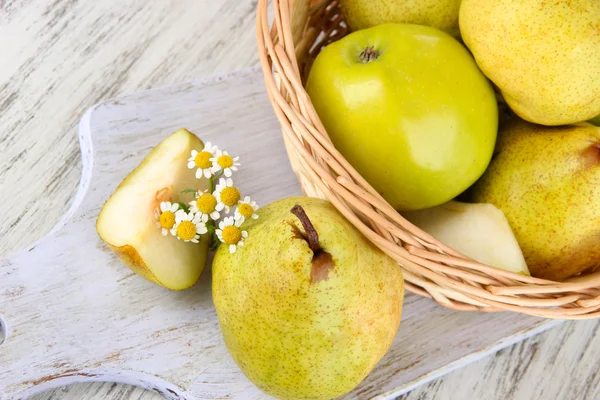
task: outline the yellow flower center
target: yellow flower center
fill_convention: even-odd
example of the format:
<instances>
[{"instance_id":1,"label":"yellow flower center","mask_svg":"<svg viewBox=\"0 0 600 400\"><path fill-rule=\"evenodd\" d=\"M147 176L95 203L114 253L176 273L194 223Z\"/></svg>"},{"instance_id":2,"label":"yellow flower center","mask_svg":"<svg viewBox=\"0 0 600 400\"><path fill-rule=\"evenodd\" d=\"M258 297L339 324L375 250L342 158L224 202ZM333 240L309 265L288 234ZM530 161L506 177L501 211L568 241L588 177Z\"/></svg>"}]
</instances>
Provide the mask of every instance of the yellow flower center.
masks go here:
<instances>
[{"instance_id":1,"label":"yellow flower center","mask_svg":"<svg viewBox=\"0 0 600 400\"><path fill-rule=\"evenodd\" d=\"M213 195L208 193L203 193L196 201L196 205L199 211L204 214L209 214L216 210L215 209L217 204L217 200Z\"/></svg>"},{"instance_id":2,"label":"yellow flower center","mask_svg":"<svg viewBox=\"0 0 600 400\"><path fill-rule=\"evenodd\" d=\"M170 229L174 226L175 222L175 215L173 212L169 211L164 211L166 212L161 213L159 217L159 223L161 227L166 229Z\"/></svg>"},{"instance_id":3,"label":"yellow flower center","mask_svg":"<svg viewBox=\"0 0 600 400\"><path fill-rule=\"evenodd\" d=\"M222 190L220 196L220 200L227 206L231 207L238 203L241 197L240 193L238 189L232 186L231 187L227 187Z\"/></svg>"},{"instance_id":4,"label":"yellow flower center","mask_svg":"<svg viewBox=\"0 0 600 400\"><path fill-rule=\"evenodd\" d=\"M222 155L218 157L217 162L222 168L228 168L232 166L234 162L231 156L227 155Z\"/></svg>"},{"instance_id":5,"label":"yellow flower center","mask_svg":"<svg viewBox=\"0 0 600 400\"><path fill-rule=\"evenodd\" d=\"M239 204L238 209L239 213L244 217L247 218L251 217L253 215L254 211L253 207L248 204L245 203L240 205Z\"/></svg>"},{"instance_id":6,"label":"yellow flower center","mask_svg":"<svg viewBox=\"0 0 600 400\"><path fill-rule=\"evenodd\" d=\"M195 237L196 233L196 226L190 221L183 221L179 223L179 224L176 231L178 237L183 240L191 240Z\"/></svg>"},{"instance_id":7,"label":"yellow flower center","mask_svg":"<svg viewBox=\"0 0 600 400\"><path fill-rule=\"evenodd\" d=\"M222 232L223 242L229 245L233 244L237 244L241 239L241 231L238 227L234 226L226 226Z\"/></svg>"},{"instance_id":8,"label":"yellow flower center","mask_svg":"<svg viewBox=\"0 0 600 400\"><path fill-rule=\"evenodd\" d=\"M197 168L204 169L210 168L212 165L210 158L212 158L212 153L206 151L202 151L197 154L195 158L195 164Z\"/></svg>"}]
</instances>

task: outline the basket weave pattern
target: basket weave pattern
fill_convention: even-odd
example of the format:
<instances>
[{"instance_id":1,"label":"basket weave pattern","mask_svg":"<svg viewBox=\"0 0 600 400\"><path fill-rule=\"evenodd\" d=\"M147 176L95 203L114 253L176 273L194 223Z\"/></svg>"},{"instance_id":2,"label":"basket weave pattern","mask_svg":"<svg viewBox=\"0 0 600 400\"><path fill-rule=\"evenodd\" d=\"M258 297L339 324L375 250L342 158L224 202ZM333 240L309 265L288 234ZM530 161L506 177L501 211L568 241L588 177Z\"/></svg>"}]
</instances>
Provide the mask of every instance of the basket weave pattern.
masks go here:
<instances>
[{"instance_id":1,"label":"basket weave pattern","mask_svg":"<svg viewBox=\"0 0 600 400\"><path fill-rule=\"evenodd\" d=\"M306 195L328 199L357 228L378 247L398 262L403 271L408 291L431 298L443 306L453 309L467 311L510 311L548 318L585 319L600 317L600 273L574 278L564 282L554 282L509 272L476 262L441 243L406 220L383 199L353 168L334 147L319 119L303 86L314 59L323 46L342 37L348 33L336 0L273 0L272 9L274 20L269 24L268 0L259 0L257 12L257 41L267 92L282 129L285 144L292 166Z\"/></svg>"}]
</instances>

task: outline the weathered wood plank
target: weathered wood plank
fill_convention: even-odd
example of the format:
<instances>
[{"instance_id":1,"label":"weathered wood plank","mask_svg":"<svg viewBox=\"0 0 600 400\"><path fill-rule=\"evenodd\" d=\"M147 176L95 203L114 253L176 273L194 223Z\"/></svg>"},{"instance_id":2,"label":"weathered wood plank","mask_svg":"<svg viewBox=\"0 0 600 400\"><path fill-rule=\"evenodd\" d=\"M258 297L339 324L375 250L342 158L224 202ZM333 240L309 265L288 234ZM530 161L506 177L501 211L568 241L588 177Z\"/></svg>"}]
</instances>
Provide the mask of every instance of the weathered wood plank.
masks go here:
<instances>
[{"instance_id":1,"label":"weathered wood plank","mask_svg":"<svg viewBox=\"0 0 600 400\"><path fill-rule=\"evenodd\" d=\"M153 87L185 81L202 75L234 70L257 62L254 41L253 0L234 0L214 2L190 0L123 1L109 0L99 2L88 0L53 1L33 0L5 0L0 2L0 144L0 212L4 222L0 227L0 255L12 253L46 234L67 210L76 188L80 173L79 151L76 139L76 127L79 116L89 106L103 99ZM531 352L530 346L538 347L516 392L510 379L504 378L519 373L521 355L511 351L506 351L422 387L403 398L409 399L440 398L524 399L535 398L541 393L547 398L562 398L554 395L559 381L569 399L591 387L588 398L598 398L597 366L577 358L597 360L599 348L597 335L590 339L588 323L569 323L573 331L561 327L537 339L526 341L518 352ZM55 390L55 398L80 399L109 399L140 398L141 390L119 389L112 384L81 384L70 388ZM563 372L575 370L580 378L569 382L562 379ZM581 353L571 350L577 340L590 345ZM544 354L551 354L560 350L551 368Z\"/></svg>"},{"instance_id":2,"label":"weathered wood plank","mask_svg":"<svg viewBox=\"0 0 600 400\"><path fill-rule=\"evenodd\" d=\"M195 288L180 293L166 291L131 274L101 242L94 229L95 219L103 203L127 173L134 168L155 144L180 127L186 127L203 138L240 155L243 166L236 179L242 190L264 205L284 196L300 195L300 188L287 160L279 127L264 90L261 70L252 69L202 82L192 82L134 94L105 102L89 111L82 120L80 134L83 163L82 179L73 209L74 215L65 226L27 251L3 261L0 273L0 300L4 308L3 315L12 331L0 354L0 364L9 366L8 374L0 376L0 385L9 395L21 392L34 393L52 386L86 380L107 380L135 383L164 393L188 393L198 398L233 397L260 398L264 397L238 370L223 345L210 294L210 274L206 272ZM391 349L365 381L348 398L393 397L425 381L467 364L484 355L557 323L511 313L469 313L449 311L420 296L407 296L400 330ZM40 340L41 332L61 332L49 340ZM26 365L36 365L20 375L17 369Z\"/></svg>"}]
</instances>

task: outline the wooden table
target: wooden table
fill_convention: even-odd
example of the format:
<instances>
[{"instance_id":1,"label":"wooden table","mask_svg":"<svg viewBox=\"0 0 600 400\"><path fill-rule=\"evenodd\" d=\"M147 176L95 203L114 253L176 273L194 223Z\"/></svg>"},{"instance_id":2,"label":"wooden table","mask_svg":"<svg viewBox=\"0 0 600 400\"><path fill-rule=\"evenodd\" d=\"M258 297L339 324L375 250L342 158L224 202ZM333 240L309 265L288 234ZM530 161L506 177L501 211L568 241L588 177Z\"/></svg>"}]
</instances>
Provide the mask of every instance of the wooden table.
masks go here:
<instances>
[{"instance_id":1,"label":"wooden table","mask_svg":"<svg viewBox=\"0 0 600 400\"><path fill-rule=\"evenodd\" d=\"M258 63L254 40L254 0L130 0L126 1L110 0L0 0L0 216L0 257L18 250L47 233L67 209L79 179L80 165L76 132L78 120L87 107L101 100L141 90L189 80L203 75L228 72ZM600 399L600 374L597 361L600 357L599 322L570 322L430 383L401 397L406 400L421 399ZM158 399L157 395L127 386L108 384L85 384L59 389L36 398L41 399Z\"/></svg>"}]
</instances>

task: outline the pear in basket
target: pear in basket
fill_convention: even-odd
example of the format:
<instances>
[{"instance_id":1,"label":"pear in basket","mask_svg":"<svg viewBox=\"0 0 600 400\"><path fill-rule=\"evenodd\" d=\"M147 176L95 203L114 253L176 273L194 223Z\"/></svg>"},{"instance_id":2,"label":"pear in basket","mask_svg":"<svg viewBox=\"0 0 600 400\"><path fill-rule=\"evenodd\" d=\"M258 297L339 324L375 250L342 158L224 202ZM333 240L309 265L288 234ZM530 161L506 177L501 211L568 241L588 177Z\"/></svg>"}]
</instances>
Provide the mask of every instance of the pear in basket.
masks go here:
<instances>
[{"instance_id":1,"label":"pear in basket","mask_svg":"<svg viewBox=\"0 0 600 400\"><path fill-rule=\"evenodd\" d=\"M391 346L401 319L404 285L402 273L397 263L374 246L326 200L303 197L278 200L258 211L258 218L247 221L240 227L246 232L244 242L233 254L227 246L220 245L213 262L213 298L226 346L237 364L248 378L263 391L278 398L291 399L331 399L350 391L363 380Z\"/></svg>"},{"instance_id":2,"label":"pear in basket","mask_svg":"<svg viewBox=\"0 0 600 400\"><path fill-rule=\"evenodd\" d=\"M519 243L532 276L554 280L561 280L582 272L593 271L600 266L600 128L587 123L556 127L547 127L528 123L517 119L501 129L495 156L487 171L472 189L471 193L473 201L494 204L504 212Z\"/></svg>"},{"instance_id":3,"label":"pear in basket","mask_svg":"<svg viewBox=\"0 0 600 400\"><path fill-rule=\"evenodd\" d=\"M560 125L585 121L600 114L600 0L463 0L460 8L459 19L462 38L473 54L480 68L499 88L511 109L525 120L544 125Z\"/></svg>"},{"instance_id":4,"label":"pear in basket","mask_svg":"<svg viewBox=\"0 0 600 400\"><path fill-rule=\"evenodd\" d=\"M406 23L430 26L444 31L456 37L459 36L458 16L461 0L406 0L402 1L394 0L341 0L340 5L346 21L352 30L359 30L387 23Z\"/></svg>"}]
</instances>

